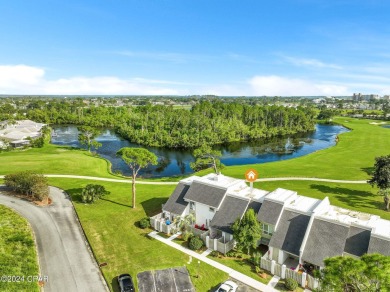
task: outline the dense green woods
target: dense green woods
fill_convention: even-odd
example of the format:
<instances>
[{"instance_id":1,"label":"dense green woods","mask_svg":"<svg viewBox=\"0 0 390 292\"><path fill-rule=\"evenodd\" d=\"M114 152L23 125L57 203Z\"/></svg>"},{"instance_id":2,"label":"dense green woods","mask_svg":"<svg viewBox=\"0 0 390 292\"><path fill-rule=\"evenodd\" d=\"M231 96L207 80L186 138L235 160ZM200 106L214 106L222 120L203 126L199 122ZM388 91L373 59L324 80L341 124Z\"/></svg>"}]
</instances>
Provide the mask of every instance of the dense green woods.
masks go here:
<instances>
[{"instance_id":1,"label":"dense green woods","mask_svg":"<svg viewBox=\"0 0 390 292\"><path fill-rule=\"evenodd\" d=\"M271 105L254 105L237 101L226 103L216 100L203 100L193 105L191 109L176 108L172 106L147 104L143 106L95 106L91 104L86 105L82 99L75 99L71 101L53 100L48 102L34 101L27 105L24 111L26 117L32 120L52 124L73 124L97 127L112 127L122 136L130 141L147 146L178 148L196 148L204 144L212 145L236 141L247 141L309 131L314 129L314 121L316 114L313 109L301 107L293 108ZM0 109L1 120L7 118L7 111L13 111L13 108Z\"/></svg>"},{"instance_id":2,"label":"dense green woods","mask_svg":"<svg viewBox=\"0 0 390 292\"><path fill-rule=\"evenodd\" d=\"M193 106L190 111L182 109L174 109L170 107L158 106L151 107L147 106L135 109L135 113L124 123L118 125L117 131L122 136L137 143L150 146L177 148L192 148L207 144L211 145L237 141L245 141L301 132L309 131L314 129L314 123L315 113L307 109L299 108L288 108L276 106L253 106L236 103L227 104L218 102L213 103L206 101Z\"/></svg>"}]
</instances>

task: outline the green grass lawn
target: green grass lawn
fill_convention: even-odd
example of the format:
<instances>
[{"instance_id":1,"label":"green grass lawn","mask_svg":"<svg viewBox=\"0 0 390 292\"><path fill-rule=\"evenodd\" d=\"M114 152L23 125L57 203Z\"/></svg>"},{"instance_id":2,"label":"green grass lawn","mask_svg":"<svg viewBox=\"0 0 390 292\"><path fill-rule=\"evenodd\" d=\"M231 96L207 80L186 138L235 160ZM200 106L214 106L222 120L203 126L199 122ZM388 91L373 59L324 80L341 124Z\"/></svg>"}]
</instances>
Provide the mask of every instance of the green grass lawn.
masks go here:
<instances>
[{"instance_id":1,"label":"green grass lawn","mask_svg":"<svg viewBox=\"0 0 390 292\"><path fill-rule=\"evenodd\" d=\"M66 147L48 144L41 148L35 148L24 150L16 150L8 152L4 152L0 153L0 174L7 174L19 171L28 170L46 174L68 174L94 176L115 178L115 176L109 174L108 170L109 166L108 162L101 158L91 156L87 151Z\"/></svg>"},{"instance_id":2,"label":"green grass lawn","mask_svg":"<svg viewBox=\"0 0 390 292\"><path fill-rule=\"evenodd\" d=\"M350 118L339 117L334 119L335 122L342 124L353 130L339 135L339 141L336 146L315 152L298 158L287 160L260 164L236 166L231 166L227 167L222 171L224 175L240 178L244 178L244 174L247 169L252 167L259 171L260 178L265 177L312 177L336 179L347 180L361 180L368 179L373 167L375 161L375 157L390 154L390 129L384 128L378 125L369 124L376 121L363 119L361 120ZM200 175L207 172L199 172Z\"/></svg>"},{"instance_id":3,"label":"green grass lawn","mask_svg":"<svg viewBox=\"0 0 390 292\"><path fill-rule=\"evenodd\" d=\"M249 262L249 258L250 256L243 254L241 255L244 257L240 258L226 257L222 256L216 257L210 255L208 256L209 258L229 267L256 280L265 284L269 284L268 283L272 277L269 273L268 271L262 270L261 269L262 274L263 272L267 275L266 278L262 278L256 273L255 268L253 264Z\"/></svg>"},{"instance_id":4,"label":"green grass lawn","mask_svg":"<svg viewBox=\"0 0 390 292\"><path fill-rule=\"evenodd\" d=\"M228 275L202 262L199 269L199 278L195 277L198 273L197 260L188 265L189 257L181 252L147 236L151 229L142 230L137 226L137 222L142 218L153 215L161 211L161 204L165 202L175 186L165 186L141 185L137 186L137 198L138 206L136 210L131 209L131 190L130 185L121 183L106 183L100 182L111 194L91 205L80 203L78 194L85 185L92 182L85 180L76 180L52 178L49 183L62 188L72 195L75 207L92 248L99 263L107 262L107 266L101 268L103 273L112 290L117 289L116 276L122 273L130 273L135 280L139 272L186 265L188 269L193 283L198 291L208 291L227 279Z\"/></svg>"},{"instance_id":5,"label":"green grass lawn","mask_svg":"<svg viewBox=\"0 0 390 292\"><path fill-rule=\"evenodd\" d=\"M0 291L10 292L19 291L40 291L37 282L29 282L27 279L28 276L35 276L39 275L38 262L35 243L33 239L32 231L27 221L22 217L10 209L0 204L0 276L25 276L23 281L21 277L19 282L9 282L1 280L0 283Z\"/></svg>"}]
</instances>

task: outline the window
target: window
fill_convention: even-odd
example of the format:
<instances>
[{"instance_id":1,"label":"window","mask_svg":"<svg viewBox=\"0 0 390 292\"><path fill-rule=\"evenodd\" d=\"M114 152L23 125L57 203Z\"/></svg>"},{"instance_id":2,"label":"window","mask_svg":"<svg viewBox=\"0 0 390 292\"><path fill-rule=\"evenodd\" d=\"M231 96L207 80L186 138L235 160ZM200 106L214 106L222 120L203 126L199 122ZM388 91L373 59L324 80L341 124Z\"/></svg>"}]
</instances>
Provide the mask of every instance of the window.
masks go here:
<instances>
[{"instance_id":1,"label":"window","mask_svg":"<svg viewBox=\"0 0 390 292\"><path fill-rule=\"evenodd\" d=\"M214 213L215 211L215 209L211 207L210 206L209 211Z\"/></svg>"},{"instance_id":2,"label":"window","mask_svg":"<svg viewBox=\"0 0 390 292\"><path fill-rule=\"evenodd\" d=\"M263 234L268 235L272 235L273 233L273 227L269 225L265 224L262 224L262 228Z\"/></svg>"},{"instance_id":3,"label":"window","mask_svg":"<svg viewBox=\"0 0 390 292\"><path fill-rule=\"evenodd\" d=\"M195 202L190 202L190 210L195 210Z\"/></svg>"}]
</instances>

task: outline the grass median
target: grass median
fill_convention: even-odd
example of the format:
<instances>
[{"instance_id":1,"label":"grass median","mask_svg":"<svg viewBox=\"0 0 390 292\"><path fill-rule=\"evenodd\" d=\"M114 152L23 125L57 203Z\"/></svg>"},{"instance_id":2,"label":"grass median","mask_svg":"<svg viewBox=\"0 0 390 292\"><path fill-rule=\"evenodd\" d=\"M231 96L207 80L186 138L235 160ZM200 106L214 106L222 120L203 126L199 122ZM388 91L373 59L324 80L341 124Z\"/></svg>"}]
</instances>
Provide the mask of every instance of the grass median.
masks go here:
<instances>
[{"instance_id":1,"label":"grass median","mask_svg":"<svg viewBox=\"0 0 390 292\"><path fill-rule=\"evenodd\" d=\"M18 214L10 209L0 204L0 278L0 291L10 292L19 291L40 291L37 281L31 281L31 277L39 275L38 261L35 244L30 226L26 220Z\"/></svg>"}]
</instances>

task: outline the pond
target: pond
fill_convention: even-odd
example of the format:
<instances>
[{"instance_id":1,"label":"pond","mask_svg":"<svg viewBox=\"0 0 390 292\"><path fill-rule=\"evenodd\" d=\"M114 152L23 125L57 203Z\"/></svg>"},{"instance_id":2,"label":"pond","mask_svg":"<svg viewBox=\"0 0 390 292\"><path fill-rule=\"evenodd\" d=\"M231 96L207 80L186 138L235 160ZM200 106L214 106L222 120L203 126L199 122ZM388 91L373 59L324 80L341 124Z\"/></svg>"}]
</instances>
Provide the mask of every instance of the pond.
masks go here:
<instances>
[{"instance_id":1,"label":"pond","mask_svg":"<svg viewBox=\"0 0 390 292\"><path fill-rule=\"evenodd\" d=\"M335 145L336 136L341 133L348 132L346 128L336 125L323 125L317 124L314 132L307 133L288 136L259 141L228 143L230 144L216 146L222 153L221 162L228 166L261 163L296 158ZM191 174L190 162L194 161L191 151L179 149L169 149L149 147L144 147L158 155L159 162L157 166L151 166L139 172L142 177L165 177ZM100 142L103 146L95 150L99 155L109 160L112 164L112 171L121 173L128 176L131 173L128 167L120 158L116 157L116 152L123 147L141 147L138 145L127 141L118 136L113 130L107 129L103 129L101 134L96 140ZM58 145L64 145L83 148L78 141L78 134L77 127L73 125L56 125L51 127L53 128L53 134L51 142Z\"/></svg>"}]
</instances>

